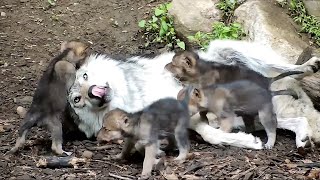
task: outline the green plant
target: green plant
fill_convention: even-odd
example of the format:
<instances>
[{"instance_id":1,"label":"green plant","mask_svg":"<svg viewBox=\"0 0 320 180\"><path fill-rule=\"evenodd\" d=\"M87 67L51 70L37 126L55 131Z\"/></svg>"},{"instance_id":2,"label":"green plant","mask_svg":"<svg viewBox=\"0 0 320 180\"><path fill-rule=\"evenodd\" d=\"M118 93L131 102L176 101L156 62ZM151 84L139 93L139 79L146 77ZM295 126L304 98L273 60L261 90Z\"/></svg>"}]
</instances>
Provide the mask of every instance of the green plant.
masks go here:
<instances>
[{"instance_id":1,"label":"green plant","mask_svg":"<svg viewBox=\"0 0 320 180\"><path fill-rule=\"evenodd\" d=\"M194 36L188 36L188 39L193 42L194 42L199 45L202 49L207 49L208 46L211 40L218 39L232 39L237 40L235 39L240 39L245 35L241 25L238 23L231 23L230 25L226 25L222 22L217 22L213 24L212 28L212 32L206 33L201 32L197 32Z\"/></svg>"},{"instance_id":2,"label":"green plant","mask_svg":"<svg viewBox=\"0 0 320 180\"><path fill-rule=\"evenodd\" d=\"M308 15L305 7L302 1L300 0L289 0L289 3L288 3L290 14L293 18L293 20L302 26L301 31L302 32L308 33L315 42L317 44L320 46L320 23L314 16Z\"/></svg>"},{"instance_id":3,"label":"green plant","mask_svg":"<svg viewBox=\"0 0 320 180\"><path fill-rule=\"evenodd\" d=\"M55 6L56 5L56 1L58 0L47 0L47 1L51 6Z\"/></svg>"},{"instance_id":4,"label":"green plant","mask_svg":"<svg viewBox=\"0 0 320 180\"><path fill-rule=\"evenodd\" d=\"M227 24L230 24L232 22L232 18L234 14L234 10L241 4L237 1L239 0L220 0L218 4L217 2L217 8L221 10L223 14L223 18L222 16L223 21Z\"/></svg>"},{"instance_id":5,"label":"green plant","mask_svg":"<svg viewBox=\"0 0 320 180\"><path fill-rule=\"evenodd\" d=\"M152 43L165 43L168 48L174 48L174 46L177 46L181 48L181 49L185 49L185 43L176 36L176 33L173 24L173 17L168 13L168 9L170 9L172 5L171 3L164 3L166 4L161 4L157 7L154 9L154 13L150 19L146 21L147 20L141 20L138 24L138 26L144 30L144 34L147 42L146 42L145 46L149 46Z\"/></svg>"},{"instance_id":6,"label":"green plant","mask_svg":"<svg viewBox=\"0 0 320 180\"><path fill-rule=\"evenodd\" d=\"M277 4L281 7L283 8L284 7L288 5L288 2L285 0L280 0L282 1L277 1Z\"/></svg>"}]
</instances>

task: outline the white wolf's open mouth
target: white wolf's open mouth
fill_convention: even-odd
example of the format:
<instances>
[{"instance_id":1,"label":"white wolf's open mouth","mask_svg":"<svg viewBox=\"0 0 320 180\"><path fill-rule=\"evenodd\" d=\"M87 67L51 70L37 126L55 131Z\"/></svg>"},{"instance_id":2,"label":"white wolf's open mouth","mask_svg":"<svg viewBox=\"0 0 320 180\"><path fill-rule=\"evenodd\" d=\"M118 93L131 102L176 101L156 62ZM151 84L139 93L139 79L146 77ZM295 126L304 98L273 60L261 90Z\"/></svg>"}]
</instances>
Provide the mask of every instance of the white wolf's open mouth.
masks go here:
<instances>
[{"instance_id":1,"label":"white wolf's open mouth","mask_svg":"<svg viewBox=\"0 0 320 180\"><path fill-rule=\"evenodd\" d=\"M103 98L108 92L107 93L107 88L103 86L96 86L94 85L90 87L89 90L89 94L88 94L90 98L98 97L99 98Z\"/></svg>"},{"instance_id":2,"label":"white wolf's open mouth","mask_svg":"<svg viewBox=\"0 0 320 180\"><path fill-rule=\"evenodd\" d=\"M88 90L88 94L89 98L100 100L99 106L101 106L106 103L109 103L111 100L111 88L108 86L103 86L91 85Z\"/></svg>"}]
</instances>

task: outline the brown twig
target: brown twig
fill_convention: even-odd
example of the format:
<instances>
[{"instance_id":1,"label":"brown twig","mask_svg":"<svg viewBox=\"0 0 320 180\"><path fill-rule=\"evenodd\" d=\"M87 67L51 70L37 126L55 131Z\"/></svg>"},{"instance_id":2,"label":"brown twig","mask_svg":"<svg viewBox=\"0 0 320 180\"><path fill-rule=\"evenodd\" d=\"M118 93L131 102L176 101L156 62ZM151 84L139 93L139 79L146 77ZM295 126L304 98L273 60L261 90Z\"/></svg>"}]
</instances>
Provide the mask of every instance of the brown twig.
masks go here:
<instances>
[{"instance_id":1,"label":"brown twig","mask_svg":"<svg viewBox=\"0 0 320 180\"><path fill-rule=\"evenodd\" d=\"M92 151L93 150L101 150L110 149L114 146L110 145L105 145L101 146L89 147L87 147L87 149Z\"/></svg>"},{"instance_id":2,"label":"brown twig","mask_svg":"<svg viewBox=\"0 0 320 180\"><path fill-rule=\"evenodd\" d=\"M116 167L122 169L127 170L127 168L123 167L113 163L107 161L99 160L90 160L92 161L105 163Z\"/></svg>"},{"instance_id":3,"label":"brown twig","mask_svg":"<svg viewBox=\"0 0 320 180\"><path fill-rule=\"evenodd\" d=\"M243 176L244 176L250 172L251 171L255 169L255 167L254 167L252 168L251 168L241 173L235 175L230 178L233 179L239 179Z\"/></svg>"},{"instance_id":4,"label":"brown twig","mask_svg":"<svg viewBox=\"0 0 320 180\"><path fill-rule=\"evenodd\" d=\"M200 164L195 164L190 167L185 171L181 174L184 175L190 172L196 171L206 166L209 166L217 163L198 163Z\"/></svg>"},{"instance_id":5,"label":"brown twig","mask_svg":"<svg viewBox=\"0 0 320 180\"><path fill-rule=\"evenodd\" d=\"M37 163L36 164L37 167L44 168L65 168L70 167L77 168L77 164L80 163L85 163L86 161L86 159L69 156L65 157L59 157L55 156L51 157L51 156L49 157L41 157Z\"/></svg>"},{"instance_id":6,"label":"brown twig","mask_svg":"<svg viewBox=\"0 0 320 180\"><path fill-rule=\"evenodd\" d=\"M297 167L302 167L311 168L315 167L319 168L320 167L320 163L318 162L314 162L316 163L309 163L297 164Z\"/></svg>"},{"instance_id":7,"label":"brown twig","mask_svg":"<svg viewBox=\"0 0 320 180\"><path fill-rule=\"evenodd\" d=\"M121 176L111 173L109 173L109 176L120 179L125 180L133 180L130 178Z\"/></svg>"}]
</instances>

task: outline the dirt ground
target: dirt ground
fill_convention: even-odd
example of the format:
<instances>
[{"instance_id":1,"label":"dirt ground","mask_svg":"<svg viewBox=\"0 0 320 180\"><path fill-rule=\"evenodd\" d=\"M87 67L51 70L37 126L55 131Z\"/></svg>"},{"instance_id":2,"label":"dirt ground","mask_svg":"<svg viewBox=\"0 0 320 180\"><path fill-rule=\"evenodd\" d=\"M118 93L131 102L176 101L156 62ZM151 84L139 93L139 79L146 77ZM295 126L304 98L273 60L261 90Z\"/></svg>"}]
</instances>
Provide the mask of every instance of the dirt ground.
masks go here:
<instances>
[{"instance_id":1,"label":"dirt ground","mask_svg":"<svg viewBox=\"0 0 320 180\"><path fill-rule=\"evenodd\" d=\"M128 162L116 162L109 159L120 151L122 145L110 144L106 150L91 150L98 144L94 141L86 140L68 141L64 143L65 150L73 151L76 157L81 157L82 151L89 150L93 152L93 158L75 168L67 168L53 169L36 167L36 162L43 156L52 156L50 149L50 138L46 132L41 129L34 128L30 135L25 148L16 155L4 157L4 153L14 145L17 130L20 119L16 112L18 106L29 106L40 75L51 58L57 54L60 43L65 40L76 39L93 43L93 50L109 53L115 55L120 54L124 55L157 52L155 47L147 49L143 48L143 41L137 25L138 21L147 17L151 8L165 1L145 0L97 0L83 1L77 0L59 1L55 7L49 7L47 0L0 0L0 65L1 69L0 88L0 179L118 179L111 176L116 175L129 179L136 179L142 170L142 156L136 155ZM316 177L320 174L318 168L296 167L297 164L319 161L319 151L316 150L300 155L295 147L294 135L287 131L279 131L278 138L274 149L258 151L226 146L216 146L205 143L196 134L191 134L192 144L190 160L180 165L174 164L171 160L177 153L169 153L165 160L165 167L160 168L161 171L154 171L151 179L172 179L176 177L180 179L301 179L308 177ZM259 136L266 140L265 134L260 132Z\"/></svg>"}]
</instances>

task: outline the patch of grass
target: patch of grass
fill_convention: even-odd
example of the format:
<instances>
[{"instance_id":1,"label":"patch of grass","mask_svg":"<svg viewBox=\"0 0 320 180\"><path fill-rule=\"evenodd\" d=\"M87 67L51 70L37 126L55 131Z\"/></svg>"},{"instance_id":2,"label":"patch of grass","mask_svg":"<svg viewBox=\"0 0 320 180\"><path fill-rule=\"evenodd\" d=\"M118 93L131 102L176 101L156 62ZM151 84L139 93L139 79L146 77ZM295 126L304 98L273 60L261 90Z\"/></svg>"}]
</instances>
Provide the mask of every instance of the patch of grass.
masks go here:
<instances>
[{"instance_id":1,"label":"patch of grass","mask_svg":"<svg viewBox=\"0 0 320 180\"><path fill-rule=\"evenodd\" d=\"M308 15L305 7L302 1L300 0L291 0L287 2L287 3L289 7L290 14L293 18L293 20L302 26L301 31L301 32L308 33L310 36L312 40L314 40L315 43L320 46L320 23L314 16L310 15Z\"/></svg>"},{"instance_id":2,"label":"patch of grass","mask_svg":"<svg viewBox=\"0 0 320 180\"><path fill-rule=\"evenodd\" d=\"M236 0L220 0L218 4L217 2L217 8L221 10L223 14L223 18L222 16L223 21L227 24L231 23L233 15L234 15L234 10L241 4Z\"/></svg>"},{"instance_id":3,"label":"patch of grass","mask_svg":"<svg viewBox=\"0 0 320 180\"><path fill-rule=\"evenodd\" d=\"M201 31L197 32L194 36L188 36L188 39L193 42L194 42L200 46L202 50L203 49L207 49L208 46L211 40L218 39L232 39L236 40L240 39L244 36L244 32L242 28L241 24L237 23L231 23L230 25L226 25L222 22L217 22L213 24L212 28L212 32L207 33L199 32Z\"/></svg>"},{"instance_id":4,"label":"patch of grass","mask_svg":"<svg viewBox=\"0 0 320 180\"><path fill-rule=\"evenodd\" d=\"M173 24L173 18L168 12L172 5L171 3L164 3L166 4L161 4L155 8L152 16L151 19L147 20L141 20L138 24L139 27L143 29L145 38L147 42L146 42L145 46L148 46L153 43L165 43L168 48L172 49L176 46L177 46L182 49L185 49L185 43L176 36L176 33Z\"/></svg>"},{"instance_id":5,"label":"patch of grass","mask_svg":"<svg viewBox=\"0 0 320 180\"><path fill-rule=\"evenodd\" d=\"M283 7L287 6L288 2L285 0L281 1L277 1L278 5L283 8Z\"/></svg>"},{"instance_id":6,"label":"patch of grass","mask_svg":"<svg viewBox=\"0 0 320 180\"><path fill-rule=\"evenodd\" d=\"M208 46L211 40L218 39L232 39L237 40L242 38L245 34L242 27L239 23L232 22L234 11L240 4L237 0L219 0L221 1L217 4L217 8L219 8L223 13L223 22L217 22L212 25L212 31L208 33L200 32L200 31L196 33L196 34L192 36L188 36L188 38L191 42L195 42L197 44L202 48L200 49L207 49Z\"/></svg>"}]
</instances>

